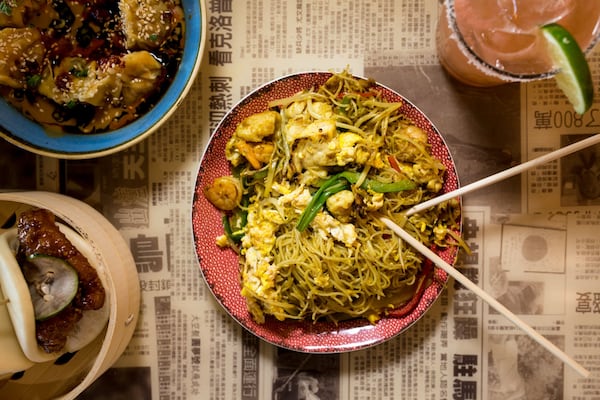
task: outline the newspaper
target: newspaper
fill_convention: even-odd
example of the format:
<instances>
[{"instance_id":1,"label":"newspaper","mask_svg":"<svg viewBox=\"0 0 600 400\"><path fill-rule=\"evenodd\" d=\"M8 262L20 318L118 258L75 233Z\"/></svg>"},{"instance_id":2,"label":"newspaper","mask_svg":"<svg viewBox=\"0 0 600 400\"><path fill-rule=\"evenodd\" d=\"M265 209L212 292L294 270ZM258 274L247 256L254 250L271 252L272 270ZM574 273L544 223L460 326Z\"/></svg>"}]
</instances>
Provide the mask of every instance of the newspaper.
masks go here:
<instances>
[{"instance_id":1,"label":"newspaper","mask_svg":"<svg viewBox=\"0 0 600 400\"><path fill-rule=\"evenodd\" d=\"M89 160L67 161L35 156L3 142L1 162L10 173L0 176L2 189L40 189L60 192L84 200L102 212L115 225L130 244L138 269L143 299L139 323L131 343L116 364L80 397L86 399L122 398L164 400L195 399L437 399L600 399L600 147L596 146L471 193L463 197L464 237L473 253L460 255L457 265L460 271L593 373L583 379L453 279L429 312L405 333L372 348L341 354L306 354L275 347L245 331L219 305L203 281L195 253L191 224L191 204L199 164L211 134L229 109L254 88L280 76L305 70L341 70L347 67L355 74L371 77L404 95L429 116L442 134L454 158L463 185L599 132L600 106L597 102L583 117L575 114L551 80L525 84L509 84L490 89L468 88L448 78L436 60L435 29L439 11L438 0L375 0L371 2L315 0L208 0L207 5L207 40L203 64L194 86L180 108L167 123L145 141L111 156ZM600 52L589 57L596 82L600 81Z\"/></svg>"}]
</instances>

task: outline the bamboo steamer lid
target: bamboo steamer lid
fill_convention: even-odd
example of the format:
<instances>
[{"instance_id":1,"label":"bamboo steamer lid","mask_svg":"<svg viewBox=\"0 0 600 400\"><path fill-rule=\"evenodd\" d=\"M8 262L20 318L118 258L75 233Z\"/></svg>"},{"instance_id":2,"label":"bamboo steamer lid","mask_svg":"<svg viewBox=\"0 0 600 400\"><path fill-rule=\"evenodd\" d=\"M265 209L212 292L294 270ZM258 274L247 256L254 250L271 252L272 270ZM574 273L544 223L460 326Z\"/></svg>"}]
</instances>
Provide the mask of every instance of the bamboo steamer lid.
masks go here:
<instances>
[{"instance_id":1,"label":"bamboo steamer lid","mask_svg":"<svg viewBox=\"0 0 600 400\"><path fill-rule=\"evenodd\" d=\"M33 207L48 209L78 233L91 244L95 257L93 261L104 284L109 302L109 319L106 329L96 340L79 351L70 359L63 357L50 362L37 364L26 370L20 379L12 379L0 384L0 398L36 400L37 399L74 399L114 364L124 351L132 337L138 318L140 306L140 289L136 266L128 245L116 228L97 211L85 203L70 197L50 192L34 191L36 192L0 192L0 215L4 205L10 204L12 212Z\"/></svg>"}]
</instances>

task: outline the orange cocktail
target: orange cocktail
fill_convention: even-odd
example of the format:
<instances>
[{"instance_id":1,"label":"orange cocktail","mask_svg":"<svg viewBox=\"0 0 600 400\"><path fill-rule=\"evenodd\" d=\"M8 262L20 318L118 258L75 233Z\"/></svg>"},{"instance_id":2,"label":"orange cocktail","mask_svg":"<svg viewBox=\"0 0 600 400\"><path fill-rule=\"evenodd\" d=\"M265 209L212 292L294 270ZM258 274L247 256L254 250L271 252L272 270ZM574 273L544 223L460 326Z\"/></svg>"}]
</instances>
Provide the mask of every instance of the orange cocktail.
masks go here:
<instances>
[{"instance_id":1,"label":"orange cocktail","mask_svg":"<svg viewBox=\"0 0 600 400\"><path fill-rule=\"evenodd\" d=\"M440 62L451 75L463 82L474 86L489 86L512 81L526 81L545 78L553 76L555 72L547 54L546 45L539 28L547 23L558 23L571 32L584 52L590 51L600 37L600 1L596 0L444 0L444 8L440 13L437 35L437 45Z\"/></svg>"}]
</instances>

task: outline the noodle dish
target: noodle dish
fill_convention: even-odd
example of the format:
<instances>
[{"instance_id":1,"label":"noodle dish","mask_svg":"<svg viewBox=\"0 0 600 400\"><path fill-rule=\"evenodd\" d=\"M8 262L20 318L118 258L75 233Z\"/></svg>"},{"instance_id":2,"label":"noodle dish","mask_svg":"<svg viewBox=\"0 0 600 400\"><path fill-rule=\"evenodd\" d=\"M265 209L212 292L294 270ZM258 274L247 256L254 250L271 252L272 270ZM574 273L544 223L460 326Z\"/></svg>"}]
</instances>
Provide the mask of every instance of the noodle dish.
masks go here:
<instances>
[{"instance_id":1,"label":"noodle dish","mask_svg":"<svg viewBox=\"0 0 600 400\"><path fill-rule=\"evenodd\" d=\"M458 187L454 165L439 134L422 113L401 96L371 80L353 76L346 70L339 73L312 73L292 75L264 86L240 102L218 127L208 147L200 167L193 206L193 226L201 269L210 288L227 311L245 327L270 342L297 350L321 352L337 352L375 344L398 334L422 315L440 293L447 277L384 225L378 218L386 217L401 225L422 242L453 264L459 247L466 247L460 236L461 222L459 200L451 200L409 217L403 213L412 206Z\"/></svg>"}]
</instances>

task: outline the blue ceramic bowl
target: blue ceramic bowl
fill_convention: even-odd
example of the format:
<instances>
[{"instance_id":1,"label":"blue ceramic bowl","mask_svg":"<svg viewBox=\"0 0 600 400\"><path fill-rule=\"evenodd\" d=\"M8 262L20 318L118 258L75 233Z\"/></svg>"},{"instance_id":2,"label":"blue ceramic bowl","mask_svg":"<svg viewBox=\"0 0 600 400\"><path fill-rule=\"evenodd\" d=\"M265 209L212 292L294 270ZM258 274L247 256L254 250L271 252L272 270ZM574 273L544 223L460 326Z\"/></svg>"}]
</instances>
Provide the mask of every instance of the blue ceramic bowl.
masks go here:
<instances>
[{"instance_id":1,"label":"blue ceramic bowl","mask_svg":"<svg viewBox=\"0 0 600 400\"><path fill-rule=\"evenodd\" d=\"M205 0L181 0L186 19L185 45L179 70L168 89L156 105L147 114L119 129L97 134L50 134L40 125L24 116L7 103L4 99L0 99L0 136L12 143L31 152L46 156L68 159L81 159L98 157L108 155L133 145L143 140L153 132L169 118L181 103L191 87L199 69L205 41L206 23Z\"/></svg>"}]
</instances>

